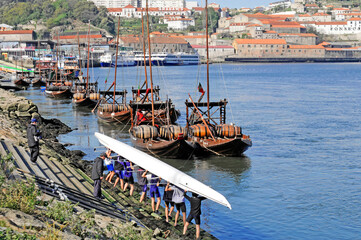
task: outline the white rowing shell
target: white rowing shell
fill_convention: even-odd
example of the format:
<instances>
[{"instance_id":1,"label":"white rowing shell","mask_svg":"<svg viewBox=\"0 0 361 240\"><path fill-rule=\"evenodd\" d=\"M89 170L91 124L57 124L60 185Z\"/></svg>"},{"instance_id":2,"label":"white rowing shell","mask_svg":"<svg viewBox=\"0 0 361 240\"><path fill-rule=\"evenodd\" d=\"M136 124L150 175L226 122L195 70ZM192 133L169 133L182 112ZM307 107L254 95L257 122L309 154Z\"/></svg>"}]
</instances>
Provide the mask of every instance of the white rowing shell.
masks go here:
<instances>
[{"instance_id":1,"label":"white rowing shell","mask_svg":"<svg viewBox=\"0 0 361 240\"><path fill-rule=\"evenodd\" d=\"M95 135L101 144L112 150L118 154L152 173L173 184L185 190L193 192L222 205L223 205L231 209L231 206L225 197L221 194L213 189L190 176L169 165L158 159L145 153L126 144L105 135L100 133L95 132Z\"/></svg>"}]
</instances>

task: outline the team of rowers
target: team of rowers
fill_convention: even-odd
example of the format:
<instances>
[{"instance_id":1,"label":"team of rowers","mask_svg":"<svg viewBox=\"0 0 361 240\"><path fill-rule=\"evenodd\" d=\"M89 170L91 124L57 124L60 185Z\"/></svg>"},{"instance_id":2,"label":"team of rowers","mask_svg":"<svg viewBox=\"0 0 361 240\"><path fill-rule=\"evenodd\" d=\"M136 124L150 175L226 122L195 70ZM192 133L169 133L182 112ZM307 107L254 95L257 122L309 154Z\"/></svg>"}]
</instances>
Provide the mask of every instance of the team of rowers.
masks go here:
<instances>
[{"instance_id":1,"label":"team of rowers","mask_svg":"<svg viewBox=\"0 0 361 240\"><path fill-rule=\"evenodd\" d=\"M136 173L138 182L141 189L140 203L145 201L148 190L151 200L151 206L154 213L159 214L158 210L161 202L161 195L159 189L161 178L145 170L120 156L112 157L112 151L108 150L94 160L92 172L92 178L94 181L94 197L101 199L101 182L103 178L104 163L107 167L108 173L104 181L107 181L115 187L116 187L119 182L121 189L125 192L130 187L129 194L132 197L134 190L134 180L133 173ZM168 182L164 188L163 199L165 203L165 213L166 221L168 223L175 206L176 210L176 213L174 221L174 226L177 226L177 222L180 214L182 212L184 225L183 234L186 234L187 228L191 221L195 218L196 228L196 237L199 238L200 234L201 201L207 199L199 196L195 193L192 193L192 197L189 197L186 193L186 191ZM189 200L191 207L188 217L186 219L186 210L185 199ZM117 178L113 184L114 175Z\"/></svg>"}]
</instances>

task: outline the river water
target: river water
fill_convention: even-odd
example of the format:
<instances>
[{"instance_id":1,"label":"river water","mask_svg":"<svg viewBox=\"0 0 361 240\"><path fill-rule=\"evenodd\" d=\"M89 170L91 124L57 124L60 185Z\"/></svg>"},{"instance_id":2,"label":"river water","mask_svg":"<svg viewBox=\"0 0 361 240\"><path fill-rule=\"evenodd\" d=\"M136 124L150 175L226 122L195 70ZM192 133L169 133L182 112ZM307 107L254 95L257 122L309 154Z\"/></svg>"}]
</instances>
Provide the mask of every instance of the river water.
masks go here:
<instances>
[{"instance_id":1,"label":"river water","mask_svg":"<svg viewBox=\"0 0 361 240\"><path fill-rule=\"evenodd\" d=\"M202 227L221 239L361 239L361 159L360 155L361 143L361 75L360 64L276 64L258 65L214 64L210 66L211 86L211 100L228 99L230 103L227 108L227 121L242 126L244 133L251 136L253 145L242 158L226 158L216 157L200 160L164 160L220 192L228 199L232 206L232 211L211 201L204 201L202 208ZM55 100L47 98L36 88L18 93L37 103L42 116L48 118L57 118L76 130L59 138L62 143L71 143L70 150L79 149L86 153L85 159L93 160L99 153L92 149L99 144L94 135L95 130L104 133L130 144L127 127L121 126L103 125L89 110L73 108L70 100ZM185 125L185 107L184 102L189 93L196 99L198 81L206 90L205 66L178 66L176 67L154 67L153 72L153 81L160 86L163 98L170 97L182 114L178 122ZM129 89L140 84L142 70L137 68L118 68L117 86ZM108 87L114 78L114 70L96 68L91 71L91 76L99 81L103 90L106 77Z\"/></svg>"}]
</instances>

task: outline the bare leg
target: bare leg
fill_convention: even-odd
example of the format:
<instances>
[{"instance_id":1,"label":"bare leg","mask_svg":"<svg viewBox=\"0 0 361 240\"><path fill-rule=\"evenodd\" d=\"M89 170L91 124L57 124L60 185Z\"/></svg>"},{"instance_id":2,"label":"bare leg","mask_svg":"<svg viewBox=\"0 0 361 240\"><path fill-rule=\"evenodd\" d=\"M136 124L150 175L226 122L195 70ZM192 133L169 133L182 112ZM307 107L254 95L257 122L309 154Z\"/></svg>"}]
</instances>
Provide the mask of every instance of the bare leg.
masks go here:
<instances>
[{"instance_id":1,"label":"bare leg","mask_svg":"<svg viewBox=\"0 0 361 240\"><path fill-rule=\"evenodd\" d=\"M200 235L200 225L198 224L196 224L196 238L199 239Z\"/></svg>"},{"instance_id":2,"label":"bare leg","mask_svg":"<svg viewBox=\"0 0 361 240\"><path fill-rule=\"evenodd\" d=\"M130 184L130 196L132 196L134 191L134 185L132 184Z\"/></svg>"},{"instance_id":3,"label":"bare leg","mask_svg":"<svg viewBox=\"0 0 361 240\"><path fill-rule=\"evenodd\" d=\"M125 183L123 190L123 191L127 191L126 190L128 186L128 183Z\"/></svg>"},{"instance_id":4,"label":"bare leg","mask_svg":"<svg viewBox=\"0 0 361 240\"><path fill-rule=\"evenodd\" d=\"M169 211L169 215L170 217L174 209L174 205L173 207L172 205Z\"/></svg>"},{"instance_id":5,"label":"bare leg","mask_svg":"<svg viewBox=\"0 0 361 240\"><path fill-rule=\"evenodd\" d=\"M120 184L122 190L124 187L124 180L122 179L120 179Z\"/></svg>"},{"instance_id":6,"label":"bare leg","mask_svg":"<svg viewBox=\"0 0 361 240\"><path fill-rule=\"evenodd\" d=\"M161 201L161 198L159 197L157 198L156 211L158 211Z\"/></svg>"},{"instance_id":7,"label":"bare leg","mask_svg":"<svg viewBox=\"0 0 361 240\"><path fill-rule=\"evenodd\" d=\"M151 202L152 210L154 213L155 209L155 198L153 197L151 197Z\"/></svg>"},{"instance_id":8,"label":"bare leg","mask_svg":"<svg viewBox=\"0 0 361 240\"><path fill-rule=\"evenodd\" d=\"M115 188L118 182L119 182L120 178L118 177L115 181L114 186Z\"/></svg>"},{"instance_id":9,"label":"bare leg","mask_svg":"<svg viewBox=\"0 0 361 240\"><path fill-rule=\"evenodd\" d=\"M178 225L177 224L177 222L180 212L180 211L177 211L175 217L175 222L174 226Z\"/></svg>"},{"instance_id":10,"label":"bare leg","mask_svg":"<svg viewBox=\"0 0 361 240\"><path fill-rule=\"evenodd\" d=\"M166 204L165 209L166 222L169 222L168 213L168 204Z\"/></svg>"},{"instance_id":11,"label":"bare leg","mask_svg":"<svg viewBox=\"0 0 361 240\"><path fill-rule=\"evenodd\" d=\"M185 235L189 224L187 221L185 225L184 224L183 235Z\"/></svg>"},{"instance_id":12,"label":"bare leg","mask_svg":"<svg viewBox=\"0 0 361 240\"><path fill-rule=\"evenodd\" d=\"M115 173L113 170L110 174L109 180L109 184L110 182L112 185L112 179Z\"/></svg>"},{"instance_id":13,"label":"bare leg","mask_svg":"<svg viewBox=\"0 0 361 240\"><path fill-rule=\"evenodd\" d=\"M186 222L186 212L183 212L183 223L185 226Z\"/></svg>"},{"instance_id":14,"label":"bare leg","mask_svg":"<svg viewBox=\"0 0 361 240\"><path fill-rule=\"evenodd\" d=\"M146 193L147 192L142 192L140 199L140 203L144 200Z\"/></svg>"}]
</instances>

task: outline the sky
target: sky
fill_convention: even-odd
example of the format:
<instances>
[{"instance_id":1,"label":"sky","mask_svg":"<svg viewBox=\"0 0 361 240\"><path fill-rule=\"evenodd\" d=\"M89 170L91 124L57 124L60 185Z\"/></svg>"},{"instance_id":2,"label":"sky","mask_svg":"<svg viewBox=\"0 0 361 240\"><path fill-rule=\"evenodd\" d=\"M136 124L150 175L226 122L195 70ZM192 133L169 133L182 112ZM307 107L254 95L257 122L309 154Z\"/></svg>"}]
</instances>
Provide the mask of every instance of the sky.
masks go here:
<instances>
[{"instance_id":1,"label":"sky","mask_svg":"<svg viewBox=\"0 0 361 240\"><path fill-rule=\"evenodd\" d=\"M222 9L223 7L234 8L243 8L241 7L253 8L259 6L268 6L269 3L279 1L277 0L208 0L208 4L213 2L221 5ZM204 6L205 4L205 0L198 0L198 2L200 6ZM189 0L191 1L193 0Z\"/></svg>"}]
</instances>

